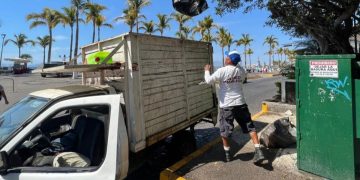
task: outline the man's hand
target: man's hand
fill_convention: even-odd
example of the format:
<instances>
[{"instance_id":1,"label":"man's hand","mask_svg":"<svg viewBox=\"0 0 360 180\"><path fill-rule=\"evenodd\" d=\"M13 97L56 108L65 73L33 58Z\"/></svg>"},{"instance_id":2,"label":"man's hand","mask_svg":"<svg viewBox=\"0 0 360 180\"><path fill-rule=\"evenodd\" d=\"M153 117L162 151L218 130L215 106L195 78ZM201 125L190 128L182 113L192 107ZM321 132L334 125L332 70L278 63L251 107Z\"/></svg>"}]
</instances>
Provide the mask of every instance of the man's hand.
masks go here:
<instances>
[{"instance_id":1,"label":"man's hand","mask_svg":"<svg viewBox=\"0 0 360 180\"><path fill-rule=\"evenodd\" d=\"M207 64L204 66L204 70L206 71L210 71L211 67L211 65Z\"/></svg>"}]
</instances>

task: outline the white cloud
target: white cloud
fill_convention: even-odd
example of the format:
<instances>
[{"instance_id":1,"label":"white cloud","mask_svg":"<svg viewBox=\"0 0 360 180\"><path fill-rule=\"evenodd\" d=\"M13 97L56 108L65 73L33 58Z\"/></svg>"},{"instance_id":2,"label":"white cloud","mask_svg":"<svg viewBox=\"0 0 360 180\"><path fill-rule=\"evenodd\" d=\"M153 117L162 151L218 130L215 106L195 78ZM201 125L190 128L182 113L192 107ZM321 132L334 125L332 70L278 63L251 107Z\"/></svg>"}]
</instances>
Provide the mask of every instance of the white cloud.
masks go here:
<instances>
[{"instance_id":1,"label":"white cloud","mask_svg":"<svg viewBox=\"0 0 360 180\"><path fill-rule=\"evenodd\" d=\"M61 35L57 35L52 38L56 41L60 41L67 40L70 38L67 36Z\"/></svg>"}]
</instances>

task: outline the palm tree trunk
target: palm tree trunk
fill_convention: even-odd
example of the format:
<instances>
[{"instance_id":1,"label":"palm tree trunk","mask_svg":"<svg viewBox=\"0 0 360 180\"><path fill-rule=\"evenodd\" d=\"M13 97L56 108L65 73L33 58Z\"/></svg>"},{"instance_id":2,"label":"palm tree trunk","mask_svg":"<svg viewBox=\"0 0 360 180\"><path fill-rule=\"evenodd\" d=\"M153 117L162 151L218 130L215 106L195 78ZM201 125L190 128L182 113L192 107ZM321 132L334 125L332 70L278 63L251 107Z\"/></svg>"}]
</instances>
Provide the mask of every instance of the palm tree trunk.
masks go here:
<instances>
[{"instance_id":1,"label":"palm tree trunk","mask_svg":"<svg viewBox=\"0 0 360 180\"><path fill-rule=\"evenodd\" d=\"M71 26L71 36L70 45L70 49L69 62L71 61L72 57L73 43L73 26Z\"/></svg>"},{"instance_id":2,"label":"palm tree trunk","mask_svg":"<svg viewBox=\"0 0 360 180\"><path fill-rule=\"evenodd\" d=\"M74 55L74 65L78 64L77 63L77 59L76 56L77 58L78 49L79 33L79 10L77 6L76 13L76 31L75 40Z\"/></svg>"},{"instance_id":3,"label":"palm tree trunk","mask_svg":"<svg viewBox=\"0 0 360 180\"><path fill-rule=\"evenodd\" d=\"M43 50L43 66L45 64L46 54L46 45Z\"/></svg>"},{"instance_id":4,"label":"palm tree trunk","mask_svg":"<svg viewBox=\"0 0 360 180\"><path fill-rule=\"evenodd\" d=\"M18 56L20 59L21 55L21 48L22 47L18 46Z\"/></svg>"},{"instance_id":5,"label":"palm tree trunk","mask_svg":"<svg viewBox=\"0 0 360 180\"><path fill-rule=\"evenodd\" d=\"M138 35L139 31L139 27L138 16L136 19L136 29L137 27L136 32Z\"/></svg>"},{"instance_id":6,"label":"palm tree trunk","mask_svg":"<svg viewBox=\"0 0 360 180\"><path fill-rule=\"evenodd\" d=\"M249 53L249 64L251 70L251 55Z\"/></svg>"},{"instance_id":7,"label":"palm tree trunk","mask_svg":"<svg viewBox=\"0 0 360 180\"><path fill-rule=\"evenodd\" d=\"M247 68L247 64L246 51L246 46L244 46L244 54L245 62L244 60L245 66L245 70Z\"/></svg>"},{"instance_id":8,"label":"palm tree trunk","mask_svg":"<svg viewBox=\"0 0 360 180\"><path fill-rule=\"evenodd\" d=\"M95 34L96 28L95 21L93 21L93 29L92 42L93 44L95 41Z\"/></svg>"},{"instance_id":9,"label":"palm tree trunk","mask_svg":"<svg viewBox=\"0 0 360 180\"><path fill-rule=\"evenodd\" d=\"M49 33L50 39L48 51L48 63L50 63L51 59L52 42L53 40L52 33L52 28L49 28Z\"/></svg>"},{"instance_id":10,"label":"palm tree trunk","mask_svg":"<svg viewBox=\"0 0 360 180\"><path fill-rule=\"evenodd\" d=\"M100 42L100 26L98 26L98 42Z\"/></svg>"},{"instance_id":11,"label":"palm tree trunk","mask_svg":"<svg viewBox=\"0 0 360 180\"><path fill-rule=\"evenodd\" d=\"M224 60L225 62L224 51L224 47L222 47L222 65L224 66L225 65Z\"/></svg>"}]
</instances>

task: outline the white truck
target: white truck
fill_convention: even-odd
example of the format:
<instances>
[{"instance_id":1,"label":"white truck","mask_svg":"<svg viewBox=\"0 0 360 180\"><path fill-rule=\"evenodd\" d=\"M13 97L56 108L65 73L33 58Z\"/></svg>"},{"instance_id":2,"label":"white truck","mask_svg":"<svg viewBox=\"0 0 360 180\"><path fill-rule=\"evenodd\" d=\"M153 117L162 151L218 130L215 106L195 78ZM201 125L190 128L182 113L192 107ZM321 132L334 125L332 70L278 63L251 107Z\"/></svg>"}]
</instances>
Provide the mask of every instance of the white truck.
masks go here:
<instances>
[{"instance_id":1,"label":"white truck","mask_svg":"<svg viewBox=\"0 0 360 180\"><path fill-rule=\"evenodd\" d=\"M210 43L201 42L130 33L86 46L82 48L83 65L79 65L56 67L56 72L68 72L77 71L83 73L83 85L43 90L31 93L26 97L11 107L0 116L0 179L22 179L50 180L54 179L78 180L99 179L104 180L122 179L126 177L129 169L129 153L134 154L171 135L187 128L206 118L210 120L217 120L217 106L215 90L212 86L200 83L203 79L203 64L212 64L212 47ZM106 51L110 53L103 63L98 65L86 65L87 57L99 51ZM111 58L114 63L109 65L105 62ZM72 157L64 158L67 152Z\"/></svg>"}]
</instances>

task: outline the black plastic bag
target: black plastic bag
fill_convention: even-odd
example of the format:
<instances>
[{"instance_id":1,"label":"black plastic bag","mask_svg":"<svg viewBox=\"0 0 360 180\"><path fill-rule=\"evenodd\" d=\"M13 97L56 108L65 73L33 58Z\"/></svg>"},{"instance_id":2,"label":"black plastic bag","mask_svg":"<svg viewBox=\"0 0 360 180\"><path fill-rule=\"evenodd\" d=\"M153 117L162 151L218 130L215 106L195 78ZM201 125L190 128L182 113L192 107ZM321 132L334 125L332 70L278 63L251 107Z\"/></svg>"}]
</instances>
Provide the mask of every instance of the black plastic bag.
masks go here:
<instances>
[{"instance_id":1,"label":"black plastic bag","mask_svg":"<svg viewBox=\"0 0 360 180\"><path fill-rule=\"evenodd\" d=\"M195 16L200 14L207 9L208 9L208 5L206 1L207 0L172 0L173 2L173 6L179 13L184 14L188 16Z\"/></svg>"},{"instance_id":2,"label":"black plastic bag","mask_svg":"<svg viewBox=\"0 0 360 180\"><path fill-rule=\"evenodd\" d=\"M282 118L277 120L268 126L262 133L260 139L261 144L269 148L285 148L290 146L296 143L296 129L290 122L288 117L286 118Z\"/></svg>"}]
</instances>

